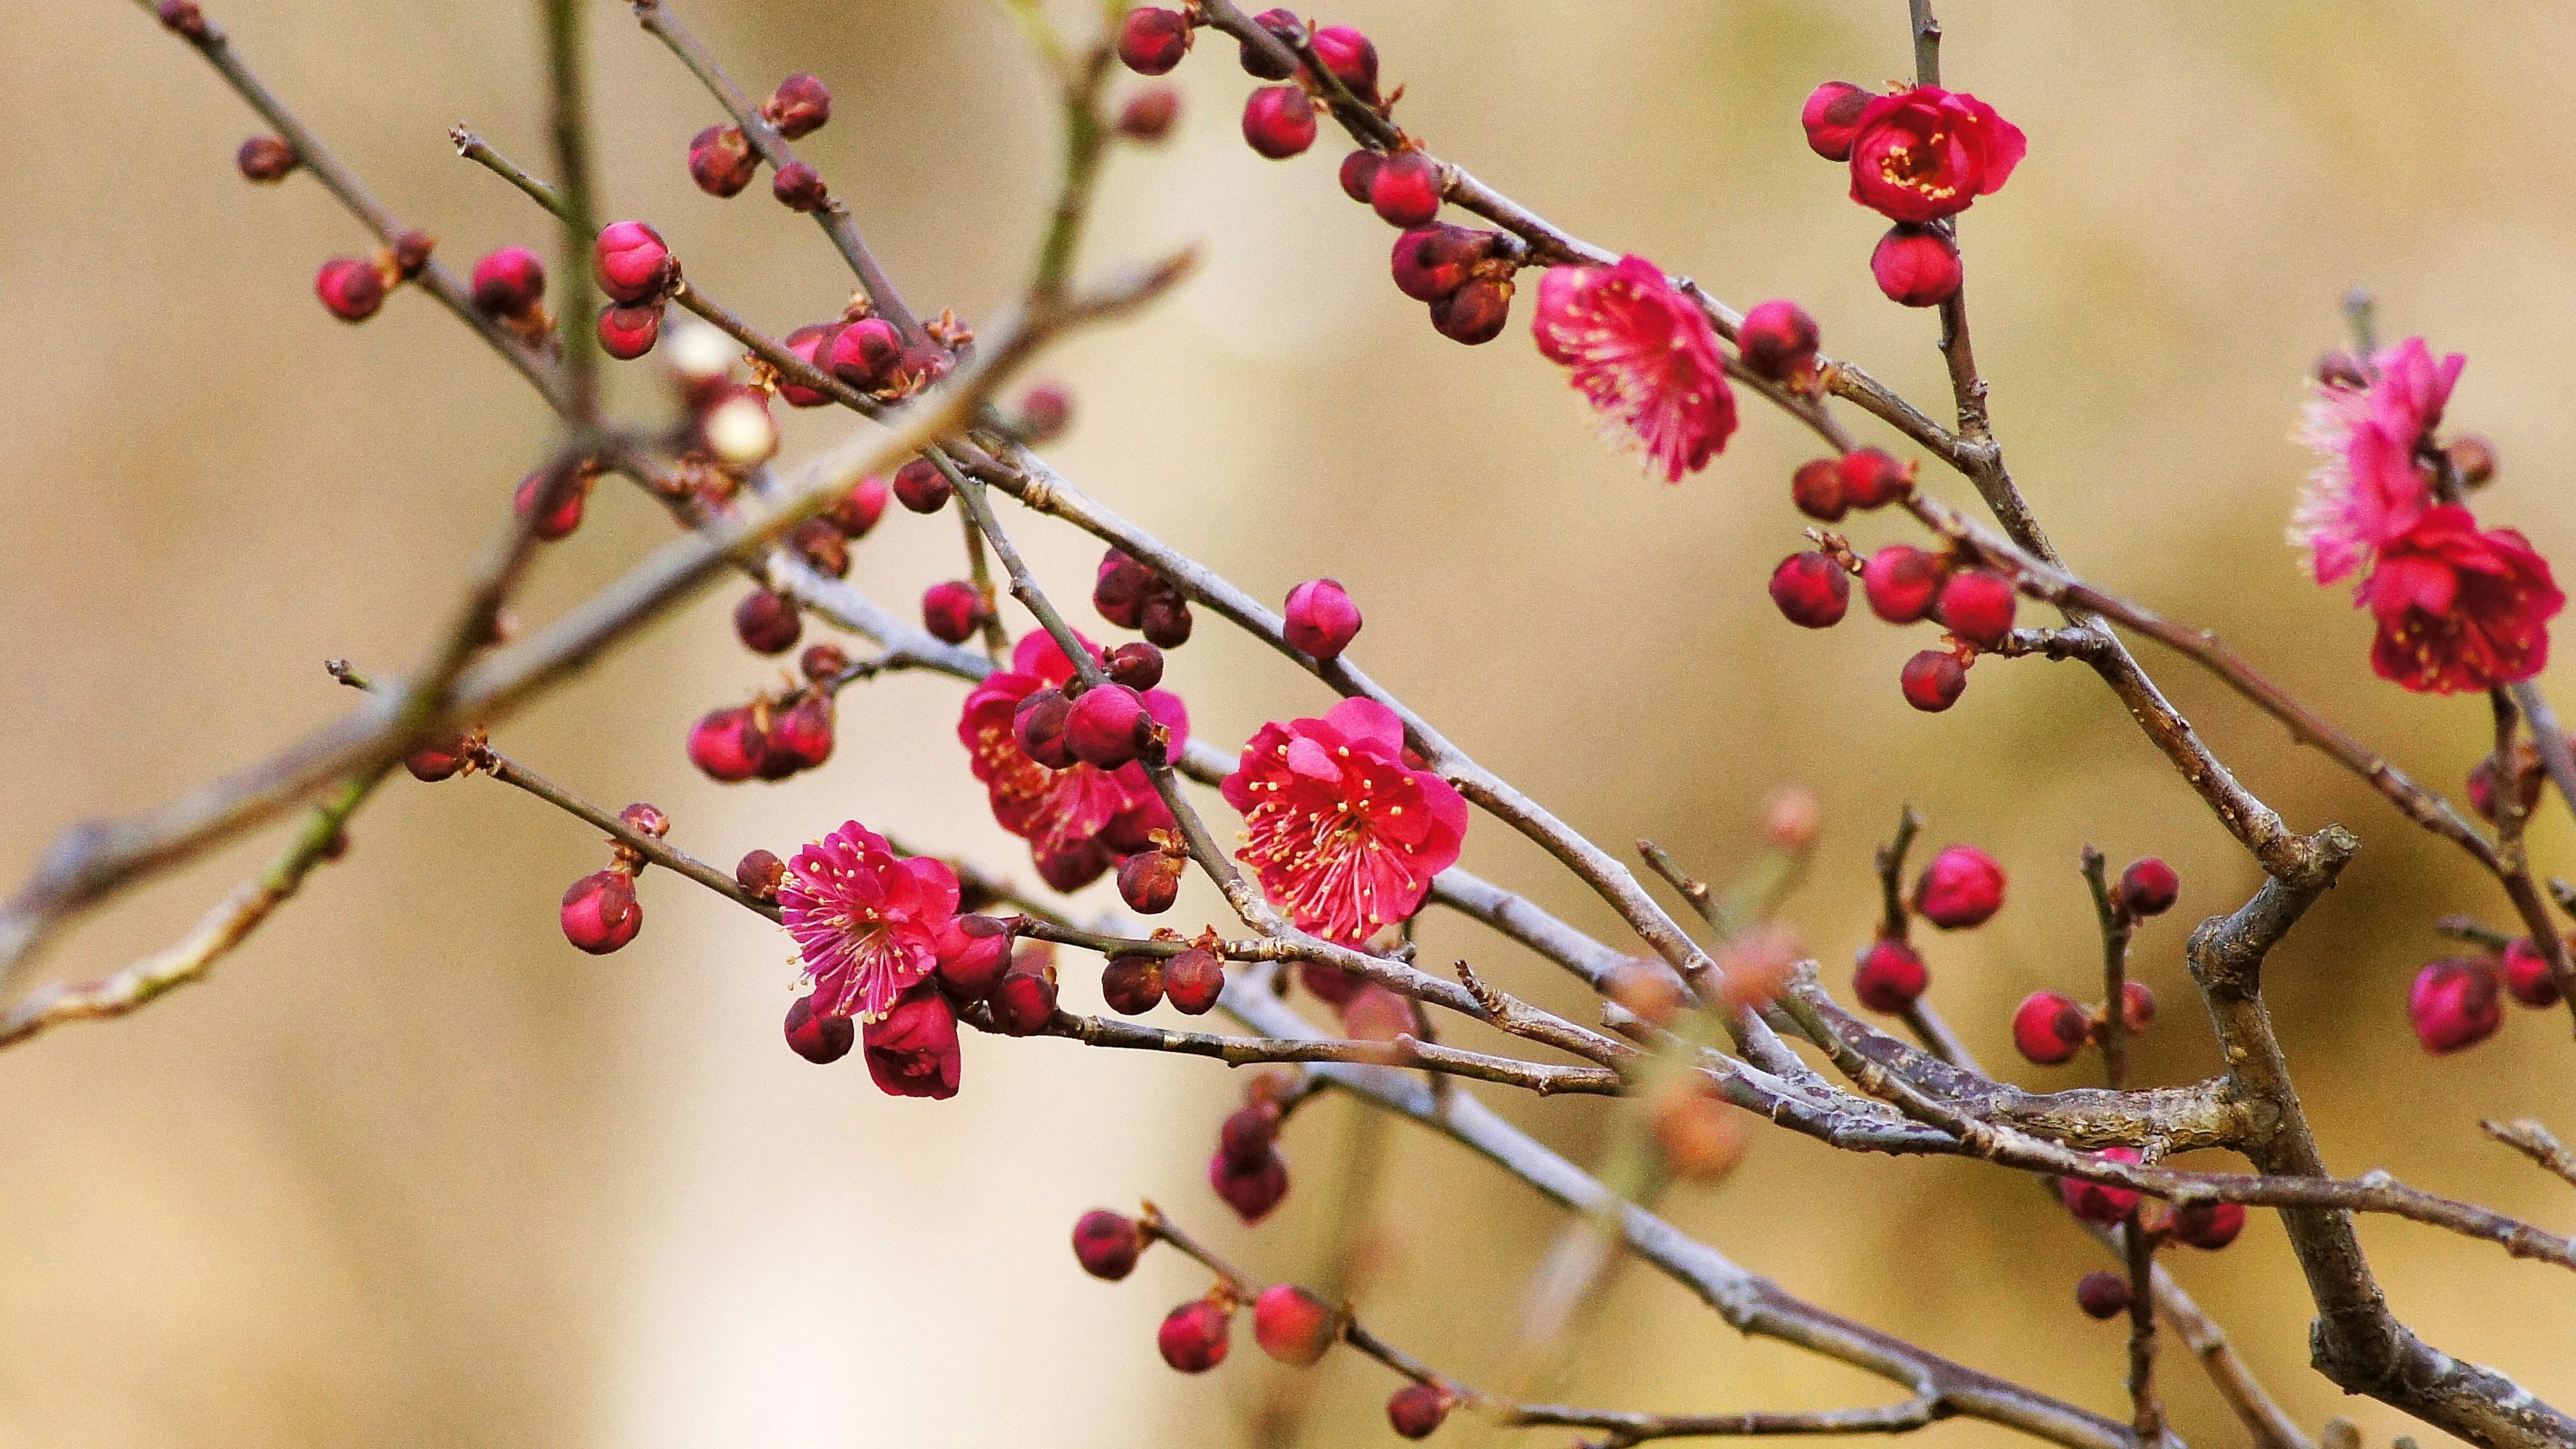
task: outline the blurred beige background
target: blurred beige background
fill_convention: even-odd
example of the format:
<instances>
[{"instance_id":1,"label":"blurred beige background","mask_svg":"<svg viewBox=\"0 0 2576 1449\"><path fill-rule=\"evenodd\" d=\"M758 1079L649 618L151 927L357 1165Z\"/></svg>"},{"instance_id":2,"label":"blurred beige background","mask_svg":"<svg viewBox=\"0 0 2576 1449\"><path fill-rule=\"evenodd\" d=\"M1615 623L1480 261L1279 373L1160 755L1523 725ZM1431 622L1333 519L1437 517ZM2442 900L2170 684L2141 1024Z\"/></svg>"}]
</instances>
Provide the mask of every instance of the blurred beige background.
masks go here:
<instances>
[{"instance_id":1,"label":"blurred beige background","mask_svg":"<svg viewBox=\"0 0 2576 1449\"><path fill-rule=\"evenodd\" d=\"M1151 1194L1271 1278L1312 1272L1352 1109L1328 1102L1291 1130L1297 1190L1258 1234L1221 1222L1200 1164L1241 1083L1210 1064L976 1039L957 1102L897 1102L782 1049L787 943L723 902L654 876L638 943L599 961L562 943L554 898L604 857L589 832L509 790L397 779L358 824L354 853L213 978L121 1024L68 1027L0 1059L0 1438L13 1446L1231 1444L1276 1373L1245 1340L1220 1373L1183 1380L1154 1358L1153 1325L1200 1282L1161 1256L1116 1290L1081 1277L1063 1245L1077 1211ZM1758 412L1720 463L1676 489L1641 482L1515 329L1475 353L1438 339L1384 279L1388 231L1333 186L1334 147L1271 165L1235 138L1243 78L1220 42L1184 66L1185 128L1168 149L1117 163L1092 259L1204 242L1205 272L1153 316L1055 360L1080 400L1066 471L1264 596L1333 573L1369 612L1357 658L1487 760L1608 844L1650 834L1713 873L1749 858L1762 791L1804 778L1829 804L1828 845L1789 916L1831 964L1866 934L1868 848L1907 799L2013 868L2012 904L1989 930L1933 944L1937 1000L1994 1061L2011 1001L2093 970L2077 847L2174 859L2184 906L2142 935L2139 967L2170 1007L2142 1050L2148 1080L2187 1080L2214 1065L2177 958L2190 923L2250 889L2252 872L2089 676L2039 662L1989 663L1949 715L1904 709L1894 672L1921 640L1865 621L1806 636L1775 617L1761 582L1798 534L1784 484L1805 443ZM2278 539L2304 460L2283 438L2347 285L2375 288L2387 327L2472 356L2452 417L2495 438L2506 469L2483 509L2576 560L2565 277L2576 271L2576 182L2542 78L2576 65L2576 18L2551 5L2106 6L1948 0L1948 73L2028 129L2029 163L1965 220L1980 346L2015 467L2067 554L2101 581L2228 633L2285 682L2446 787L2478 753L2484 704L2408 698L2367 675L2365 619L2299 578ZM130 4L0 2L0 385L9 395L0 541L0 871L13 881L66 822L152 803L347 709L319 661L398 668L426 645L456 577L549 432L534 398L421 296L351 330L313 303L310 273L361 236L307 178L254 190L230 170L248 112ZM1823 318L1829 343L1930 402L1942 395L1931 320L1878 299L1864 263L1879 226L1801 144L1796 104L1822 78L1878 82L1908 69L1900 4L1354 0L1418 133L1576 231L1694 273L1737 304L1794 294ZM2150 656L2225 756L2296 824L2350 823L2368 849L2274 968L2275 1002L2332 1160L2576 1227L2576 1198L2475 1132L2478 1116L2540 1112L2566 1132L2576 1071L2564 1020L2515 1011L2499 1041L2449 1062L2415 1051L2400 1006L2440 911L2503 912L2466 866L2233 700ZM754 91L799 68L835 86L837 119L803 148L862 214L913 303L983 317L1009 292L1043 204L1055 140L1029 64L986 3L693 3L685 11ZM2119 1336L2068 1301L2093 1250L2027 1185L1965 1163L1859 1160L1766 1132L1733 1182L1670 1200L1682 1224L1819 1303L2105 1411L2121 1412ZM790 788L718 789L684 765L686 722L770 675L730 642L723 594L504 729L512 753L607 803L655 799L703 855L788 847L852 815L1019 870L953 742L955 685L899 678L846 697L839 757ZM519 198L448 152L457 119L531 160L543 150L526 7L223 2L243 51L452 262L548 233ZM754 191L726 205L688 187L681 153L715 108L605 0L594 15L608 214L655 219L703 283L778 330L835 309L849 284L813 230ZM1382 1203L1379 1326L1471 1379L1488 1373L1557 1215L1442 1144L1399 1130ZM1666 1282L1635 1275L1618 1289L1568 1397L1652 1409L1783 1408L1886 1400L1889 1387L1731 1332ZM2395 1306L2430 1341L2576 1404L2576 1326L2565 1277L2434 1231L2379 1219L2364 1230ZM2277 1226L2260 1217L2235 1249L2175 1265L2304 1423L2358 1411L2377 1443L2407 1426L2305 1371L2306 1304ZM165 940L272 846L263 839L129 898L61 941L46 969L91 975ZM1172 672L1212 736L1325 703L1304 678L1208 626ZM607 489L525 601L540 618L611 576L668 531L641 498ZM897 514L859 550L855 580L901 608L956 566L954 523ZM1382 1371L1335 1359L1311 1443L1384 1443ZM1609 922L1488 820L1468 857L1597 929ZM1560 1003L1564 986L1492 938L1434 918L1426 945ZM1586 1161L1608 1117L1592 1103L1502 1104ZM2197 1443L2242 1441L2178 1351L2165 1378ZM1097 549L1030 529L1040 566L1077 591ZM2560 871L2576 843L2559 817L2537 839ZM658 406L654 372L620 374L628 403ZM843 425L800 415L791 449ZM1926 1443L1999 1442L1953 1422Z\"/></svg>"}]
</instances>

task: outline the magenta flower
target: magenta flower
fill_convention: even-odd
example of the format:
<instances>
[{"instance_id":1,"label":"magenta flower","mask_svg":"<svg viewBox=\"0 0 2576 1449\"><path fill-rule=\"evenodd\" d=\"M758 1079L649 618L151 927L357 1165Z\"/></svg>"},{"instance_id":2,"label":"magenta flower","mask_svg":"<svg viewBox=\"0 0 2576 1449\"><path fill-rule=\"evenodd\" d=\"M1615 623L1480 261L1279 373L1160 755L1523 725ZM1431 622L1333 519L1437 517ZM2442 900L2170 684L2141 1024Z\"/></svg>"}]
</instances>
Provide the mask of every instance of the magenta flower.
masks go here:
<instances>
[{"instance_id":1,"label":"magenta flower","mask_svg":"<svg viewBox=\"0 0 2576 1449\"><path fill-rule=\"evenodd\" d=\"M2379 626L2371 657L2376 673L2410 690L2445 694L2523 681L2541 672L2548 654L2547 623L2566 602L2547 565L2519 532L2507 528L2480 532L2467 508L2444 504L2427 510L2407 531L2386 543L2376 567L2359 588L2355 604L2371 609Z\"/></svg>"},{"instance_id":2,"label":"magenta flower","mask_svg":"<svg viewBox=\"0 0 2576 1449\"><path fill-rule=\"evenodd\" d=\"M885 840L854 821L800 850L777 888L783 924L799 946L817 1015L874 1022L886 1016L903 992L928 977L936 965L940 934L957 915L958 883L946 863L927 857L898 858Z\"/></svg>"},{"instance_id":3,"label":"magenta flower","mask_svg":"<svg viewBox=\"0 0 2576 1449\"><path fill-rule=\"evenodd\" d=\"M1240 767L1221 784L1225 800L1245 816L1248 841L1237 857L1256 869L1265 892L1301 929L1354 946L1385 925L1409 919L1420 907L1436 874L1457 861L1467 822L1467 806L1457 791L1433 772L1407 765L1401 722L1390 709L1368 698L1343 699L1324 718L1265 724L1244 749Z\"/></svg>"},{"instance_id":4,"label":"magenta flower","mask_svg":"<svg viewBox=\"0 0 2576 1449\"><path fill-rule=\"evenodd\" d=\"M1058 687L1074 676L1070 661L1044 631L1031 631L1015 647L1011 669L990 676L967 695L957 731L969 751L975 777L986 784L997 823L1030 842L1034 865L1052 888L1068 892L1096 880L1122 857L1148 847L1153 830L1172 828L1173 821L1139 761L1106 770L1082 762L1054 770L1030 758L1013 734L1013 715L1020 701L1042 690ZM1168 691L1153 689L1139 692L1147 712L1171 733L1170 752L1176 757L1187 743L1188 719L1182 700Z\"/></svg>"},{"instance_id":5,"label":"magenta flower","mask_svg":"<svg viewBox=\"0 0 2576 1449\"><path fill-rule=\"evenodd\" d=\"M864 1058L873 1082L888 1095L944 1100L956 1095L962 1075L962 1058L955 1012L937 987L925 985L906 992L883 1019L866 1025L862 1034Z\"/></svg>"},{"instance_id":6,"label":"magenta flower","mask_svg":"<svg viewBox=\"0 0 2576 1449\"><path fill-rule=\"evenodd\" d=\"M2436 363L2421 338L2410 338L2372 358L2373 381L2366 389L2341 382L2320 382L2307 406L2298 440L2319 455L2320 462L2305 484L2289 533L2290 543L2307 553L2318 583L2331 583L2366 568L2379 549L2412 526L2432 503L2431 479L2415 458L2426 432L2437 423L2466 360L2452 353Z\"/></svg>"},{"instance_id":7,"label":"magenta flower","mask_svg":"<svg viewBox=\"0 0 2576 1449\"><path fill-rule=\"evenodd\" d=\"M1542 279L1534 332L1541 355L1572 370L1571 382L1607 420L1624 428L1644 450L1651 473L1660 469L1669 483L1701 468L1722 449L1736 425L1736 409L1716 337L1708 319L1649 262L1631 254L1612 267L1566 265L1550 268Z\"/></svg>"}]
</instances>

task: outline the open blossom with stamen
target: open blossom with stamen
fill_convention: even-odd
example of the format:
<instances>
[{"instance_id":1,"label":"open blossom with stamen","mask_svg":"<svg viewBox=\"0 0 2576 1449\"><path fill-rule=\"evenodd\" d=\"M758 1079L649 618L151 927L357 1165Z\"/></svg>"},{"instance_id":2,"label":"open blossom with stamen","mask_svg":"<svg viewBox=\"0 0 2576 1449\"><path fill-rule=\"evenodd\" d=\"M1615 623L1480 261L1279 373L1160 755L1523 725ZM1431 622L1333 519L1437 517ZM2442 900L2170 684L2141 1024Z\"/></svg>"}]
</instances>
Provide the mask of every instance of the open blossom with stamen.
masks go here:
<instances>
[{"instance_id":1,"label":"open blossom with stamen","mask_svg":"<svg viewBox=\"0 0 2576 1449\"><path fill-rule=\"evenodd\" d=\"M1920 86L1871 99L1855 121L1849 159L1852 199L1897 222L1919 224L1951 216L1969 207L1976 197L1998 191L2028 150L2025 134L1977 97L1932 86Z\"/></svg>"},{"instance_id":2,"label":"open blossom with stamen","mask_svg":"<svg viewBox=\"0 0 2576 1449\"><path fill-rule=\"evenodd\" d=\"M1609 267L1567 265L1550 268L1541 280L1534 332L1541 355L1572 370L1571 382L1611 424L1625 428L1643 448L1651 472L1661 471L1669 483L1701 468L1722 449L1736 426L1736 409L1716 337L1707 317L1648 260L1632 255Z\"/></svg>"},{"instance_id":3,"label":"open blossom with stamen","mask_svg":"<svg viewBox=\"0 0 2576 1449\"><path fill-rule=\"evenodd\" d=\"M2373 572L2361 585L2355 603L2372 611L2380 627L2371 654L2376 673L2413 691L2449 693L2523 681L2539 673L2547 660L2547 623L2565 604L2548 566L2519 532L2507 528L2480 532L2470 511L2455 504L2428 509L2408 530L2387 543Z\"/></svg>"},{"instance_id":4,"label":"open blossom with stamen","mask_svg":"<svg viewBox=\"0 0 2576 1449\"><path fill-rule=\"evenodd\" d=\"M2438 422L2466 359L2459 353L2435 361L2421 338L2410 338L2372 358L2373 381L2365 388L2341 381L2320 381L2306 406L2297 439L2321 460L2304 485L2289 533L2290 543L2308 553L2312 571L2319 584L2335 582L2367 566L2376 551L2412 526L2433 501L2431 479L2415 458L2424 435Z\"/></svg>"},{"instance_id":5,"label":"open blossom with stamen","mask_svg":"<svg viewBox=\"0 0 2576 1449\"><path fill-rule=\"evenodd\" d=\"M800 947L816 1015L874 1022L888 1014L904 991L927 978L935 967L939 936L957 914L960 888L948 865L929 857L898 858L885 839L853 821L799 851L777 888L782 923Z\"/></svg>"},{"instance_id":6,"label":"open blossom with stamen","mask_svg":"<svg viewBox=\"0 0 2576 1449\"><path fill-rule=\"evenodd\" d=\"M1148 848L1153 831L1172 828L1173 822L1140 761L1105 770L1085 762L1054 770L1029 757L1013 734L1013 716L1021 700L1042 690L1060 687L1074 676L1071 663L1049 635L1039 629L1023 637L1015 647L1011 669L992 674L967 696L957 731L969 751L976 778L986 784L993 813L1003 828L1029 841L1035 866L1051 887L1068 891L1092 882L1127 855ZM1187 711L1177 695L1157 688L1138 692L1148 714L1171 732L1170 753L1177 758L1187 742ZM1085 640L1096 659L1101 652Z\"/></svg>"},{"instance_id":7,"label":"open blossom with stamen","mask_svg":"<svg viewBox=\"0 0 2576 1449\"><path fill-rule=\"evenodd\" d=\"M1433 877L1457 861L1467 822L1467 806L1457 791L1433 772L1406 765L1402 724L1390 709L1369 698L1344 699L1323 717L1265 724L1245 747L1239 768L1222 783L1223 798L1247 820L1247 842L1237 857L1256 869L1265 892L1302 930L1355 946L1381 927L1411 918L1426 897Z\"/></svg>"}]
</instances>

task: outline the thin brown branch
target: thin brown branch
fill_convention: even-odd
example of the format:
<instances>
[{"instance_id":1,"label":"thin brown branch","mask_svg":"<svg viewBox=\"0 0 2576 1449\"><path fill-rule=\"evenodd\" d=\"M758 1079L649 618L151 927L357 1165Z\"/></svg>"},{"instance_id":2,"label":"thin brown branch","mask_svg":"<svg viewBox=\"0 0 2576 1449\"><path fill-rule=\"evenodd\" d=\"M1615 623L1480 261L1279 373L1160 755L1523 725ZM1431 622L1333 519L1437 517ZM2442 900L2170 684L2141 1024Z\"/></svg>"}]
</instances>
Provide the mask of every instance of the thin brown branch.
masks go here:
<instances>
[{"instance_id":1,"label":"thin brown branch","mask_svg":"<svg viewBox=\"0 0 2576 1449\"><path fill-rule=\"evenodd\" d=\"M1083 1016L1059 1011L1043 1032L1095 1047L1166 1052L1213 1058L1231 1066L1333 1062L1422 1070L1512 1087L1544 1096L1561 1093L1616 1096L1626 1089L1620 1073L1605 1067L1548 1065L1450 1047L1405 1034L1392 1041L1245 1037L1167 1030L1120 1018Z\"/></svg>"},{"instance_id":2,"label":"thin brown branch","mask_svg":"<svg viewBox=\"0 0 2576 1449\"><path fill-rule=\"evenodd\" d=\"M2568 1148L2538 1120L2525 1118L2506 1122L2482 1120L2479 1126L2488 1136L2530 1157L2533 1161L2571 1184L2576 1186L2576 1152Z\"/></svg>"}]
</instances>

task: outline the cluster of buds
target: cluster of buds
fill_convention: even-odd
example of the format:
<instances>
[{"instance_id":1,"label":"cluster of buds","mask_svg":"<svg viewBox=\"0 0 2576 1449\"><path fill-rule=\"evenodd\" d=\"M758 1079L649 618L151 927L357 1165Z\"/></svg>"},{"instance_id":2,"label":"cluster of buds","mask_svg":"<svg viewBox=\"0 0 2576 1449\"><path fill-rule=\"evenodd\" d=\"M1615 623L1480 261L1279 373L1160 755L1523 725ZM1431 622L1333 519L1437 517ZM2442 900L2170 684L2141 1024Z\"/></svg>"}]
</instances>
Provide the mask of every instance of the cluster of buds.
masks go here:
<instances>
[{"instance_id":1,"label":"cluster of buds","mask_svg":"<svg viewBox=\"0 0 2576 1449\"><path fill-rule=\"evenodd\" d=\"M2145 1198L2135 1190L2063 1177L2056 1183L2062 1204L2078 1219L2104 1229L2130 1223L2152 1250L2176 1244L2210 1252L2224 1249L2237 1239L2247 1222L2247 1209L2239 1203L2197 1202L2180 1206ZM2115 1317L2130 1308L2133 1293L2126 1278L2095 1270L2080 1277L2075 1295L2081 1311L2098 1320ZM2137 1150L2114 1146L2094 1154L2104 1160L2134 1164L2142 1160Z\"/></svg>"},{"instance_id":2,"label":"cluster of buds","mask_svg":"<svg viewBox=\"0 0 2576 1449\"><path fill-rule=\"evenodd\" d=\"M909 396L949 373L955 362L952 352L932 341L908 346L894 323L874 314L871 302L863 295L854 297L838 320L796 328L783 341L788 351L857 392L890 402ZM831 393L781 380L778 394L794 408L820 407L835 401Z\"/></svg>"},{"instance_id":3,"label":"cluster of buds","mask_svg":"<svg viewBox=\"0 0 2576 1449\"><path fill-rule=\"evenodd\" d=\"M643 856L625 842L612 838L613 861L608 868L573 881L561 898L559 920L566 939L581 951L595 955L611 953L630 943L639 932L642 918L634 882L645 865ZM639 802L621 812L620 821L639 833L658 840L668 833L669 819L657 806Z\"/></svg>"},{"instance_id":4,"label":"cluster of buds","mask_svg":"<svg viewBox=\"0 0 2576 1449\"><path fill-rule=\"evenodd\" d=\"M1854 995L1869 1009L1893 1014L1905 1012L1929 987L1928 967L1909 939L1908 926L1917 917L1942 930L1973 929L1991 919L2001 909L2007 880L2001 865L1986 852L1972 845L1954 844L1943 848L1920 872L1909 896L1898 902L1899 918L1882 926L1881 936L1858 954L1853 980Z\"/></svg>"},{"instance_id":5,"label":"cluster of buds","mask_svg":"<svg viewBox=\"0 0 2576 1449\"><path fill-rule=\"evenodd\" d=\"M1949 302L1959 291L1964 274L1949 218L2003 185L2027 148L2023 134L1988 105L1967 94L1922 85L1883 95L1838 80L1818 87L1802 106L1801 122L1812 150L1822 158L1849 165L1852 199L1895 223L1873 250L1870 269L1883 294L1902 305L1925 308Z\"/></svg>"},{"instance_id":6,"label":"cluster of buds","mask_svg":"<svg viewBox=\"0 0 2576 1449\"><path fill-rule=\"evenodd\" d=\"M764 694L746 705L722 707L703 715L690 730L686 749L691 762L712 780L731 784L753 779L777 781L821 765L829 760L835 744L834 698L825 685L811 684L774 698Z\"/></svg>"},{"instance_id":7,"label":"cluster of buds","mask_svg":"<svg viewBox=\"0 0 2576 1449\"><path fill-rule=\"evenodd\" d=\"M710 196L729 198L743 192L756 177L762 158L741 125L722 124L706 126L691 139L686 166L693 182ZM820 128L831 116L832 95L825 83L810 74L789 76L760 107L760 113L785 139L797 139ZM813 211L825 203L825 189L811 168L798 161L781 168L772 185L778 201L794 210Z\"/></svg>"},{"instance_id":8,"label":"cluster of buds","mask_svg":"<svg viewBox=\"0 0 2576 1449\"><path fill-rule=\"evenodd\" d=\"M2032 992L2015 1009L2010 1026L2017 1051L2037 1065L2064 1065L2088 1047L2105 1041L2112 1011L2108 1001L2086 1004L2053 990ZM2108 892L2115 923L2122 929L2170 910L2178 898L2178 875L2164 860L2148 856L2129 865ZM2125 1035L2142 1032L2154 1021L2157 1004L2152 990L2137 980L2123 981L2119 1018Z\"/></svg>"},{"instance_id":9,"label":"cluster of buds","mask_svg":"<svg viewBox=\"0 0 2576 1449\"><path fill-rule=\"evenodd\" d=\"M1248 1225L1259 1223L1284 1199L1290 1187L1287 1162L1279 1150L1278 1137L1289 1107L1288 1079L1270 1072L1252 1076L1247 1085L1244 1104L1224 1120L1207 1171L1210 1188Z\"/></svg>"},{"instance_id":10,"label":"cluster of buds","mask_svg":"<svg viewBox=\"0 0 2576 1449\"><path fill-rule=\"evenodd\" d=\"M1179 648L1191 637L1193 618L1186 598L1177 585L1115 547L1106 552L1095 574L1093 604L1100 617L1118 627L1140 631L1147 642L1165 650Z\"/></svg>"},{"instance_id":11,"label":"cluster of buds","mask_svg":"<svg viewBox=\"0 0 2576 1449\"><path fill-rule=\"evenodd\" d=\"M679 264L656 229L641 221L616 221L602 228L595 240L593 262L594 277L608 301L597 318L596 331L602 349L613 358L629 361L649 353L659 340L666 299L680 281Z\"/></svg>"},{"instance_id":12,"label":"cluster of buds","mask_svg":"<svg viewBox=\"0 0 2576 1449\"><path fill-rule=\"evenodd\" d=\"M1223 960L1206 944L1199 943L1167 956L1141 953L1126 953L1110 956L1102 967L1101 988L1104 1000L1112 1010L1131 1016L1144 1014L1166 1000L1183 1015L1204 1015L1214 1008L1226 982ZM1158 933L1158 940L1172 938Z\"/></svg>"},{"instance_id":13,"label":"cluster of buds","mask_svg":"<svg viewBox=\"0 0 2576 1449\"><path fill-rule=\"evenodd\" d=\"M2541 1009L2557 1006L2562 997L2546 956L2529 937L2513 939L2496 955L2436 960L2423 967L2413 981L2408 998L2408 1017L2422 1047L2433 1055L2448 1055L2482 1043L2499 1032L2503 1021L2502 1000L2508 996L2525 1007Z\"/></svg>"},{"instance_id":14,"label":"cluster of buds","mask_svg":"<svg viewBox=\"0 0 2576 1449\"><path fill-rule=\"evenodd\" d=\"M427 265L436 242L428 233L412 229L399 235L390 246L381 247L368 258L341 257L328 260L316 271L315 294L332 315L350 324L365 321L378 311L392 288L417 276Z\"/></svg>"},{"instance_id":15,"label":"cluster of buds","mask_svg":"<svg viewBox=\"0 0 2576 1449\"><path fill-rule=\"evenodd\" d=\"M1504 233L1435 222L1406 231L1397 238L1390 255L1391 274L1398 289L1408 297L1426 304L1435 330L1455 341L1474 346L1498 336L1507 323L1514 292L1514 275L1526 252L1519 240Z\"/></svg>"}]
</instances>

